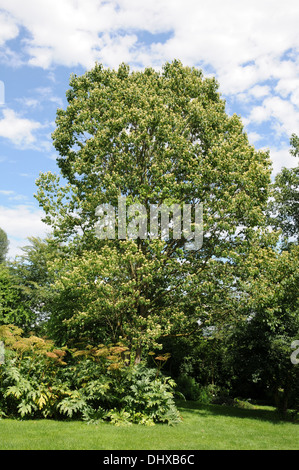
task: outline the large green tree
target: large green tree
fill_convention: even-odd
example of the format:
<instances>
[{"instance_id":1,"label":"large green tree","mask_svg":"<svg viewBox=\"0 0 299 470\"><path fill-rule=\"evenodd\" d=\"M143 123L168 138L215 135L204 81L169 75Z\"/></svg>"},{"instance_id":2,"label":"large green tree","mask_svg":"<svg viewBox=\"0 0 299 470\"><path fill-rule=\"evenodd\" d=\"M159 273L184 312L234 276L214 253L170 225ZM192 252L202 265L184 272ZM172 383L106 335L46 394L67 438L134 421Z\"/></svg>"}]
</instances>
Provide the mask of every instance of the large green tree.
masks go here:
<instances>
[{"instance_id":1,"label":"large green tree","mask_svg":"<svg viewBox=\"0 0 299 470\"><path fill-rule=\"evenodd\" d=\"M257 151L249 143L239 116L227 114L215 78L204 78L200 70L183 66L179 61L165 64L160 72L148 68L143 71L130 71L128 66L123 64L116 70L105 69L100 63L81 76L72 75L67 93L68 104L65 110L58 108L53 143L59 154L57 161L61 175L51 173L41 174L37 182L37 198L45 213L45 220L53 229L54 238L64 247L65 255L52 265L58 304L53 304L52 329L61 341L85 335L88 340L119 334L136 353L136 362L140 360L141 352L157 342L162 335L189 333L195 329L199 318L204 322L227 321L232 312L232 303L237 301L238 278L242 273L242 258L250 248L250 240L258 227L263 226L270 176L269 153ZM148 221L152 205L203 204L203 243L199 250L187 250L185 236L151 239L150 227L146 226L147 239L123 240L123 228L116 224L115 240L99 240L96 235L97 207L101 204L109 204L117 210L119 196L126 197L126 210L135 202L143 205ZM231 302L225 308L221 294Z\"/></svg>"}]
</instances>

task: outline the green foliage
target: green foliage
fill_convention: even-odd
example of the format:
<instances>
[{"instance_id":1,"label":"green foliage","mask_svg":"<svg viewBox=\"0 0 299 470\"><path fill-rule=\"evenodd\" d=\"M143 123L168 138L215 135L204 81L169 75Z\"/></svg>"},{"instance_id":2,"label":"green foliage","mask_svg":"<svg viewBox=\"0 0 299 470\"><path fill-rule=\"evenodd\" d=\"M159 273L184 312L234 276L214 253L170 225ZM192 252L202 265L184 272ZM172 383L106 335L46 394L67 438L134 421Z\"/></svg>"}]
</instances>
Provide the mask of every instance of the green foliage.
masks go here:
<instances>
[{"instance_id":1,"label":"green foliage","mask_svg":"<svg viewBox=\"0 0 299 470\"><path fill-rule=\"evenodd\" d=\"M238 398L235 398L234 401L234 406L238 408L249 410L251 410L258 409L256 408L258 407L253 404L249 402L251 401L246 400L242 400Z\"/></svg>"},{"instance_id":2,"label":"green foliage","mask_svg":"<svg viewBox=\"0 0 299 470\"><path fill-rule=\"evenodd\" d=\"M35 318L35 314L31 309L27 301L23 286L15 272L9 267L3 264L0 264L0 325L5 324L10 324L12 323L23 328L28 329L34 320Z\"/></svg>"},{"instance_id":3,"label":"green foliage","mask_svg":"<svg viewBox=\"0 0 299 470\"><path fill-rule=\"evenodd\" d=\"M188 400L197 401L200 397L201 392L199 384L196 381L194 377L186 375L181 375L178 379L177 381L178 391L182 393L186 400Z\"/></svg>"},{"instance_id":4,"label":"green foliage","mask_svg":"<svg viewBox=\"0 0 299 470\"><path fill-rule=\"evenodd\" d=\"M202 72L175 61L165 64L160 72L149 69L133 73L124 63L116 71L97 65L82 76L71 76L67 108L58 110L53 141L59 156L57 162L61 174L40 174L37 198L45 213L45 221L53 230L52 237L44 241L33 237L23 255L8 267L5 263L6 237L0 230L0 339L6 343L6 362L0 366L0 413L8 416L83 419L89 422L110 421L117 425L173 423L181 420L173 400L175 382L161 372L162 365L178 383L178 390L188 399L210 404L215 392L231 387L231 391L270 393L280 409L298 405L298 368L290 360L290 345L298 336L298 214L298 168L282 170L270 189L270 162L268 153L255 150L249 143L239 117L227 115L215 80L203 77ZM148 216L151 204L203 204L204 240L200 251L187 251L184 239L118 239L118 225L115 240L99 240L95 235L97 205L107 203L116 208L120 195L125 195L127 208L133 203L142 203ZM152 349L170 351L172 356L151 354L157 367L145 367L142 361ZM293 155L299 155L299 138L293 134L291 141ZM279 233L267 229L267 223L282 231L284 244L279 244ZM274 197L266 212L269 196ZM237 405L246 407L241 399Z\"/></svg>"},{"instance_id":5,"label":"green foliage","mask_svg":"<svg viewBox=\"0 0 299 470\"><path fill-rule=\"evenodd\" d=\"M157 370L153 369L149 369L140 364L134 367L129 377L129 385L127 389L127 393L124 398L126 405L126 411L133 414L133 420L139 420L141 416L145 424L153 424L157 422L172 424L180 422L180 416L175 406L173 395L173 391L176 385L173 380L162 375L157 375Z\"/></svg>"},{"instance_id":6,"label":"green foliage","mask_svg":"<svg viewBox=\"0 0 299 470\"><path fill-rule=\"evenodd\" d=\"M272 199L269 204L269 211L270 215L269 220L271 224L277 229L281 229L284 238L298 241L299 225L299 212L298 208L299 200L299 164L293 168L284 168L276 175L272 190ZM290 153L294 156L299 157L299 138L293 133L291 140L291 148Z\"/></svg>"},{"instance_id":7,"label":"green foliage","mask_svg":"<svg viewBox=\"0 0 299 470\"><path fill-rule=\"evenodd\" d=\"M197 382L194 377L183 374L176 380L178 390L183 396L186 400L195 401L205 405L213 403L216 399L217 395L220 394L220 388L212 384L206 385L202 385Z\"/></svg>"},{"instance_id":8,"label":"green foliage","mask_svg":"<svg viewBox=\"0 0 299 470\"><path fill-rule=\"evenodd\" d=\"M42 173L37 181L37 198L45 213L45 221L52 229L57 245L64 246L64 253L57 256L51 267L53 275L53 297L49 305L51 316L49 332L59 345L83 339L90 342L124 340L139 363L150 347L158 347L159 339L168 335L189 333L195 329L198 318L209 324L226 322L240 314L232 291L236 291L243 259L250 247L250 240L256 228L264 226L265 219L263 211L267 202L270 179L270 161L268 153L257 151L251 146L238 115L228 116L215 79L205 78L200 70L183 66L180 61L175 60L158 71L148 68L143 71L132 71L122 63L118 70L105 69L100 63L82 76L72 75L67 93L67 107L57 111L53 143L59 154L57 161L61 174ZM97 205L107 203L117 208L120 195L126 195L126 204L141 203L149 216L151 204L203 204L204 240L202 248L197 252L186 250L184 238L119 240L116 226L116 240L99 240L95 234Z\"/></svg>"},{"instance_id":9,"label":"green foliage","mask_svg":"<svg viewBox=\"0 0 299 470\"><path fill-rule=\"evenodd\" d=\"M110 421L118 425L132 423L151 425L162 423L174 424L180 422L180 417L175 405L173 397L174 381L162 375L158 369L148 369L144 365L126 366L122 356L126 349L120 345L100 345L96 347L88 346L84 349L56 349L51 341L33 336L23 338L21 329L11 326L0 327L0 339L6 343L6 359L0 370L0 400L1 412L8 416L18 416L22 418L54 418L83 419L89 422L103 420Z\"/></svg>"},{"instance_id":10,"label":"green foliage","mask_svg":"<svg viewBox=\"0 0 299 470\"><path fill-rule=\"evenodd\" d=\"M11 264L11 268L23 292L23 303L26 303L34 314L33 322L35 329L41 331L49 317L51 300L53 293L51 287L51 279L48 267L48 263L60 252L60 248L57 244L55 245L50 237L43 240L36 237L30 237L28 240L30 243L22 248L23 253L14 260Z\"/></svg>"}]
</instances>

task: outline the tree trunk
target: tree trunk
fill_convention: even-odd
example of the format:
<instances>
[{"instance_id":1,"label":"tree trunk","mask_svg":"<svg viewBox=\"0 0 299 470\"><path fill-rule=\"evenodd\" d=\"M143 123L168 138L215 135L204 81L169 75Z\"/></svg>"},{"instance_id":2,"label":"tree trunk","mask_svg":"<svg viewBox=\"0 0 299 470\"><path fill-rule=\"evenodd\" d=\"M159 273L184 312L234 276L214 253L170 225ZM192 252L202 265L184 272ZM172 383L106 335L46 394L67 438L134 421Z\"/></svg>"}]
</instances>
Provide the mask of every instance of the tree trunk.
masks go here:
<instances>
[{"instance_id":1,"label":"tree trunk","mask_svg":"<svg viewBox=\"0 0 299 470\"><path fill-rule=\"evenodd\" d=\"M135 361L134 360L134 365L139 364L141 361L141 354L142 350L141 346L138 346L136 350Z\"/></svg>"}]
</instances>

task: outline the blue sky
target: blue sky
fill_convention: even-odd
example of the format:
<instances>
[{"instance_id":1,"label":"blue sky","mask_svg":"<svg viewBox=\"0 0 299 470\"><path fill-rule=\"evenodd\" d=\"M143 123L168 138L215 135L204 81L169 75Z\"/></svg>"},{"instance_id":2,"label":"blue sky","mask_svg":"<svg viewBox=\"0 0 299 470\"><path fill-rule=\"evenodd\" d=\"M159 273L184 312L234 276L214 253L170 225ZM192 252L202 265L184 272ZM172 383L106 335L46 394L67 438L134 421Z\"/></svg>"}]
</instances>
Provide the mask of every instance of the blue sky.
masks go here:
<instances>
[{"instance_id":1,"label":"blue sky","mask_svg":"<svg viewBox=\"0 0 299 470\"><path fill-rule=\"evenodd\" d=\"M66 106L65 94L71 73L82 74L97 61L115 69L122 62L128 62L134 70L149 66L160 68L167 60L180 59L184 65L201 67L206 76L215 76L219 82L222 95L227 103L227 112L231 114L235 112L241 116L250 141L255 147L269 150L273 164L273 177L283 166L294 167L297 161L289 154L289 140L292 133L299 133L299 0L253 0L247 3L236 0L153 0L149 2L136 0L0 0L0 227L6 231L10 240L10 257L20 254L20 247L26 245L28 236L44 236L47 230L41 221L42 213L33 195L36 191L35 181L41 171L58 171L55 160L56 154L51 141L57 108Z\"/></svg>"}]
</instances>

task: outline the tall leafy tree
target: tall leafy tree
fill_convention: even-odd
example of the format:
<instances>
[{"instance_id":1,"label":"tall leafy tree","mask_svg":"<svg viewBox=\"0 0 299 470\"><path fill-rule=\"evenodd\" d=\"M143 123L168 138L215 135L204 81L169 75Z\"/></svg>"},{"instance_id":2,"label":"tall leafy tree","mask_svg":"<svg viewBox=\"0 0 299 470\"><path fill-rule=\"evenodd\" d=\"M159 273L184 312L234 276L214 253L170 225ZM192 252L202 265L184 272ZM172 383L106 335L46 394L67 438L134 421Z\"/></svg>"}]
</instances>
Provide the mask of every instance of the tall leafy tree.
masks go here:
<instances>
[{"instance_id":1,"label":"tall leafy tree","mask_svg":"<svg viewBox=\"0 0 299 470\"><path fill-rule=\"evenodd\" d=\"M94 339L113 331L123 337L135 353L137 363L150 344L156 345L161 335L192 332L196 326L198 318L223 321L232 310L223 306L220 293L231 299L232 287L241 272L242 260L250 248L250 239L264 222L263 212L267 200L270 177L269 153L257 151L249 143L238 115L228 116L215 79L204 78L200 70L183 66L179 61L165 64L161 72L148 68L140 72L130 72L129 67L123 64L116 70L105 69L100 63L82 76L72 75L67 93L67 109L58 109L53 142L59 154L57 161L61 175L51 173L41 174L38 183L37 199L45 212L45 221L52 227L55 239L67 248L63 257L52 266L58 300L52 316L53 328L61 341L67 341L70 335ZM117 210L119 196L126 196L126 209L133 203L143 204L149 222L151 205L172 204L203 204L203 244L200 249L188 251L184 237L151 239L149 225L146 239L122 240L121 227L116 224L114 240L100 240L96 237L97 207L101 204L109 204Z\"/></svg>"}]
</instances>

